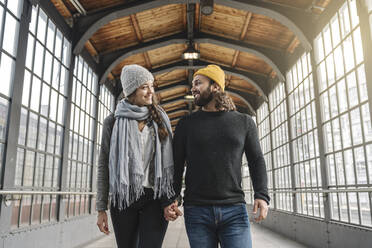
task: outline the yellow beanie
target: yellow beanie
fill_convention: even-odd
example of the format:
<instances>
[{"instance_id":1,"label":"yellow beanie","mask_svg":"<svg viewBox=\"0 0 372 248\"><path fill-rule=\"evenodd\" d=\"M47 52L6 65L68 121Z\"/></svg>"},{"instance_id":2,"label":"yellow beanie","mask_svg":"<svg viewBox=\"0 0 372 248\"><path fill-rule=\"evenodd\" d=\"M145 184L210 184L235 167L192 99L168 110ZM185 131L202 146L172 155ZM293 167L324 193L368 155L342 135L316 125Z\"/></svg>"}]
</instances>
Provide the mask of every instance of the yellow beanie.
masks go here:
<instances>
[{"instance_id":1,"label":"yellow beanie","mask_svg":"<svg viewBox=\"0 0 372 248\"><path fill-rule=\"evenodd\" d=\"M207 67L200 69L194 74L194 78L197 75L203 75L209 78L218 84L221 88L222 92L224 91L225 85L225 74L224 72L219 66L215 65L208 65Z\"/></svg>"}]
</instances>

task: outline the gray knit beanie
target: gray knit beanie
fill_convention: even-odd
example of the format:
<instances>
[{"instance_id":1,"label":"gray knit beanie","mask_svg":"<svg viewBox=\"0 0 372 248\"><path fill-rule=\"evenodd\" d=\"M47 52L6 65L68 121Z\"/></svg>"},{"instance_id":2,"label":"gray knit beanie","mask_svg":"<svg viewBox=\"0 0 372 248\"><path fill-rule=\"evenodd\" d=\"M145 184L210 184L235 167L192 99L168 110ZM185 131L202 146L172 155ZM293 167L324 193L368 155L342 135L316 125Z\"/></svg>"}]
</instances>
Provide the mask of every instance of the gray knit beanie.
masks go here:
<instances>
[{"instance_id":1,"label":"gray knit beanie","mask_svg":"<svg viewBox=\"0 0 372 248\"><path fill-rule=\"evenodd\" d=\"M145 83L149 81L154 81L154 78L152 74L145 68L141 66L136 64L131 64L133 65L127 65L123 67L121 73L121 77L120 77L123 90L125 97L127 97L133 93L138 87Z\"/></svg>"}]
</instances>

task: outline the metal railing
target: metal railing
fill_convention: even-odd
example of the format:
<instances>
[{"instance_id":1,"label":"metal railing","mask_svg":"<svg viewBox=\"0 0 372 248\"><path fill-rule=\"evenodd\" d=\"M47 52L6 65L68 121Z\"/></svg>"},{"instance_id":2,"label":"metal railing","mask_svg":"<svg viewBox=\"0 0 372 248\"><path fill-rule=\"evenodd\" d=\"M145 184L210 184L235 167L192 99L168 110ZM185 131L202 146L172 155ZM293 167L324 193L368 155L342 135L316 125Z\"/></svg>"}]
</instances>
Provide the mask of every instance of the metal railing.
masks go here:
<instances>
[{"instance_id":1,"label":"metal railing","mask_svg":"<svg viewBox=\"0 0 372 248\"><path fill-rule=\"evenodd\" d=\"M63 196L72 195L85 195L94 196L98 193L94 192L81 192L73 191L75 192L69 191L34 191L26 190L28 191L16 190L0 190L0 195L2 195L4 200L5 205L9 206L12 201L19 200L21 199L23 195L59 195L63 197Z\"/></svg>"},{"instance_id":2,"label":"metal railing","mask_svg":"<svg viewBox=\"0 0 372 248\"><path fill-rule=\"evenodd\" d=\"M301 193L299 194L306 193L322 193L326 194L331 193L340 193L359 192L372 192L372 188L356 188L354 189L329 189L323 190L325 189L319 190L269 190L269 193L273 194L284 193L290 193L294 194ZM243 190L244 192L249 193L254 193L254 191L250 190Z\"/></svg>"}]
</instances>

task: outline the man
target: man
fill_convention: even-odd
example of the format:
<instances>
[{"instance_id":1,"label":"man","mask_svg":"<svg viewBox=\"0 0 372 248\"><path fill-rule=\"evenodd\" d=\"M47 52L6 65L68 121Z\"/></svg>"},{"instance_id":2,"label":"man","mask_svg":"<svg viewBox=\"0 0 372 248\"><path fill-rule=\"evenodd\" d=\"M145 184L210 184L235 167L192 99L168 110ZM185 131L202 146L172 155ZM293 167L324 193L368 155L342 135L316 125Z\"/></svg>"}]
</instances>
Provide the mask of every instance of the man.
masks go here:
<instances>
[{"instance_id":1,"label":"man","mask_svg":"<svg viewBox=\"0 0 372 248\"><path fill-rule=\"evenodd\" d=\"M250 116L237 112L234 104L229 96L224 92L225 84L225 75L222 69L215 65L210 65L194 73L191 91L194 97L195 104L201 107L200 110L180 120L175 131L173 148L175 165L174 186L176 195L180 194L184 169L186 162L186 168L184 200L184 215L187 234L192 248L216 248L219 242L221 247L236 248L252 247L249 219L245 205L244 194L241 187L242 180L241 173L242 157L244 151L247 158L254 189L254 214L260 208L260 214L256 221L265 219L268 209L269 198L267 188L267 178L265 162L259 143L255 124ZM175 202L164 209L164 215L167 220L174 220L180 213Z\"/></svg>"}]
</instances>

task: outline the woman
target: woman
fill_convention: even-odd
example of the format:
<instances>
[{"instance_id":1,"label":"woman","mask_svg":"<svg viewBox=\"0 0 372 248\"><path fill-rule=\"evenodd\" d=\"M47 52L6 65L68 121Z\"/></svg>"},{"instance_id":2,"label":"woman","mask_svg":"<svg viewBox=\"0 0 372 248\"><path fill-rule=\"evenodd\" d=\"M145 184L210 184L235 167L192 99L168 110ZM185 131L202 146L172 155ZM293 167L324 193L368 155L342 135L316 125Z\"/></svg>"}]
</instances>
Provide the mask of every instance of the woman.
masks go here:
<instances>
[{"instance_id":1,"label":"woman","mask_svg":"<svg viewBox=\"0 0 372 248\"><path fill-rule=\"evenodd\" d=\"M115 235L118 247L129 248L135 247L148 248L161 247L164 238L168 223L163 216L163 208L169 204L169 200L174 194L172 185L173 181L172 133L169 119L164 111L157 105L153 87L154 78L148 70L138 65L128 65L123 67L121 74L121 81L124 94L127 97L118 103L115 113L106 118L103 125L102 138L97 174L97 199L96 208L98 212L97 226L105 234L109 234L107 215L108 192L111 192L111 206L110 211Z\"/></svg>"}]
</instances>

